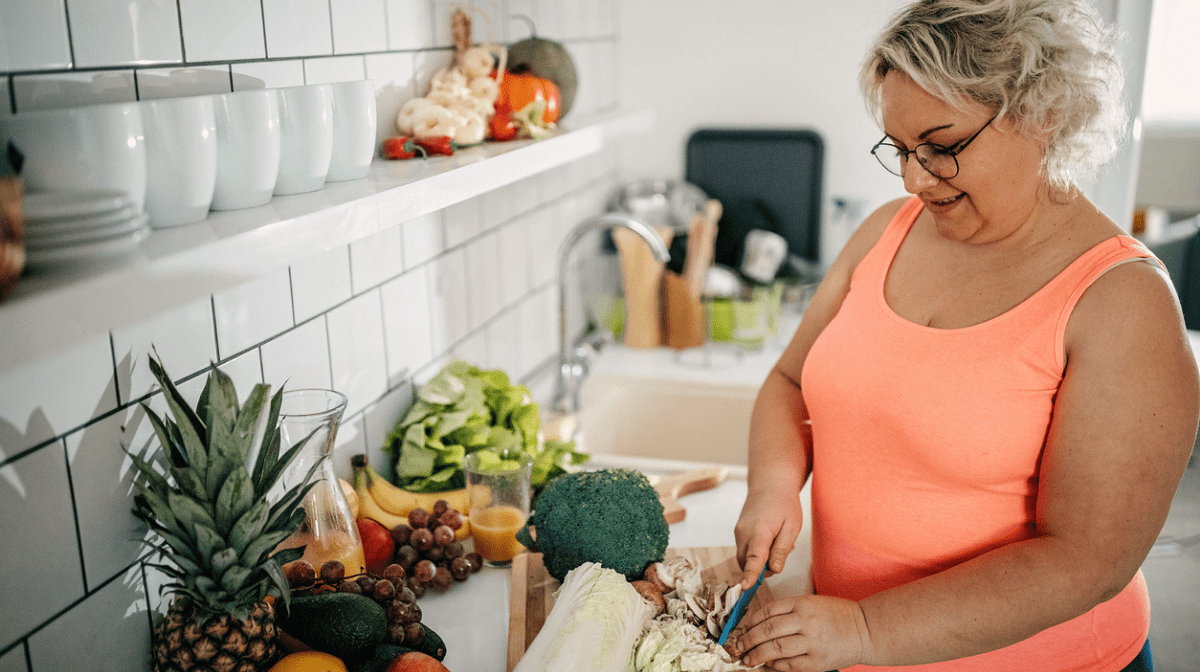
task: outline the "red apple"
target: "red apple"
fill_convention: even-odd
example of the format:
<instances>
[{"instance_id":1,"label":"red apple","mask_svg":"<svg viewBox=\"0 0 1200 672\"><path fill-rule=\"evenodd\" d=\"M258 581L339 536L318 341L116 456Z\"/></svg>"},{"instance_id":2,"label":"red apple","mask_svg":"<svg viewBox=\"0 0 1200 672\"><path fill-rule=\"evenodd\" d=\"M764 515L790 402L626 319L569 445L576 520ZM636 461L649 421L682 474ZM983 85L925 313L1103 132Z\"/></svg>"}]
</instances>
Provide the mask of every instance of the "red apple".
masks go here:
<instances>
[{"instance_id":1,"label":"red apple","mask_svg":"<svg viewBox=\"0 0 1200 672\"><path fill-rule=\"evenodd\" d=\"M391 562L395 548L394 542L390 531L380 523L368 518L356 518L356 523L363 547L367 571L376 576L382 576L384 570Z\"/></svg>"},{"instance_id":2,"label":"red apple","mask_svg":"<svg viewBox=\"0 0 1200 672\"><path fill-rule=\"evenodd\" d=\"M384 672L451 672L441 662L426 654L414 651L401 654Z\"/></svg>"}]
</instances>

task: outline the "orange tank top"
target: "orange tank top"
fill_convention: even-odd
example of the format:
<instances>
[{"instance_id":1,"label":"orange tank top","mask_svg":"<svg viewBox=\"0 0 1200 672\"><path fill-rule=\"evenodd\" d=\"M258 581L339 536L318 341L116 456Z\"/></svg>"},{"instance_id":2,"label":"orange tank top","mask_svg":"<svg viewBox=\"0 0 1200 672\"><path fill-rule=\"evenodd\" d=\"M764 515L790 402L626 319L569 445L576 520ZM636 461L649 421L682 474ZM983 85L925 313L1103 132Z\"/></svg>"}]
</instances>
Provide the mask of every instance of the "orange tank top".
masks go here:
<instances>
[{"instance_id":1,"label":"orange tank top","mask_svg":"<svg viewBox=\"0 0 1200 672\"><path fill-rule=\"evenodd\" d=\"M915 197L903 206L856 269L842 307L811 348L802 375L802 389L812 422L812 571L816 593L856 599L941 571L1005 544L1033 537L1040 460L1064 366L1064 332L1073 308L1086 288L1107 270L1124 261L1154 257L1138 241L1122 235L1107 239L1083 254L1035 294L1008 312L979 324L959 329L938 329L912 323L893 312L885 301L884 284L892 259L923 207ZM1118 672L1136 656L1149 630L1149 601L1141 572L1120 594L1083 615L1009 647L964 659L902 669L945 672L1036 670L1043 672Z\"/></svg>"}]
</instances>

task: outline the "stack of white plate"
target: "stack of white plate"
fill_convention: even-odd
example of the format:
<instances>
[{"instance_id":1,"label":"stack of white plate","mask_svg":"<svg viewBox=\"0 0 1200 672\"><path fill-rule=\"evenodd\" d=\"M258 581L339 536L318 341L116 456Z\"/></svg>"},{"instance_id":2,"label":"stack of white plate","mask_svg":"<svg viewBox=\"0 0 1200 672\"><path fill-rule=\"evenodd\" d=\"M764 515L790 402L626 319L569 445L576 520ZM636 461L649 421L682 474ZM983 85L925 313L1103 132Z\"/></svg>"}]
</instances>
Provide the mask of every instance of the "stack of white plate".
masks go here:
<instances>
[{"instance_id":1,"label":"stack of white plate","mask_svg":"<svg viewBox=\"0 0 1200 672\"><path fill-rule=\"evenodd\" d=\"M148 218L123 191L82 191L78 192L35 192L26 194L24 201L26 264L32 268L77 264L131 253L149 233Z\"/></svg>"}]
</instances>

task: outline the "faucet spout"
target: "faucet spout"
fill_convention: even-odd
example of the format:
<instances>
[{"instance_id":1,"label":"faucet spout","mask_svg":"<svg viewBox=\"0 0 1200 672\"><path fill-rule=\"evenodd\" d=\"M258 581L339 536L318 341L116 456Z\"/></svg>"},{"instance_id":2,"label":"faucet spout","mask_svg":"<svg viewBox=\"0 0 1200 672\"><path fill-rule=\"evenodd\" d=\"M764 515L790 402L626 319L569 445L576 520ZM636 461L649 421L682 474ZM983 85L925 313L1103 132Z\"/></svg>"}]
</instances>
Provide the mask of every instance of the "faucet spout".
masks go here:
<instances>
[{"instance_id":1,"label":"faucet spout","mask_svg":"<svg viewBox=\"0 0 1200 672\"><path fill-rule=\"evenodd\" d=\"M622 213L610 212L583 221L570 231L560 246L558 266L558 283L560 318L559 375L552 407L555 412L566 414L577 413L580 408L580 392L583 379L587 372L585 362L574 354L571 349L567 299L567 267L570 253L582 237L594 231L621 227L633 231L646 241L657 260L665 264L671 259L669 252L661 237L640 221Z\"/></svg>"}]
</instances>

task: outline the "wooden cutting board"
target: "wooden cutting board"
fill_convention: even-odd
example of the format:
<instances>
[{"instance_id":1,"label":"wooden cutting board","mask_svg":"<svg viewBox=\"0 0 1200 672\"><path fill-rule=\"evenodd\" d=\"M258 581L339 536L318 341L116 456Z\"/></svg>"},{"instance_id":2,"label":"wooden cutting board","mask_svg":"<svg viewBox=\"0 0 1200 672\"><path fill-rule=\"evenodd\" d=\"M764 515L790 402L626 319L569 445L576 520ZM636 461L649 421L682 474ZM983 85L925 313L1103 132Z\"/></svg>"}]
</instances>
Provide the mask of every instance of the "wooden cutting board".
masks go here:
<instances>
[{"instance_id":1,"label":"wooden cutting board","mask_svg":"<svg viewBox=\"0 0 1200 672\"><path fill-rule=\"evenodd\" d=\"M508 635L507 671L512 671L540 630L554 604L554 594L561 584L546 573L540 553L524 553L513 558L510 580L510 611ZM701 569L702 578L706 585L721 583L732 584L740 579L740 571L736 561L735 547L686 547L666 550L666 558L682 556ZM765 582L755 595L748 611L772 600L770 586Z\"/></svg>"}]
</instances>

